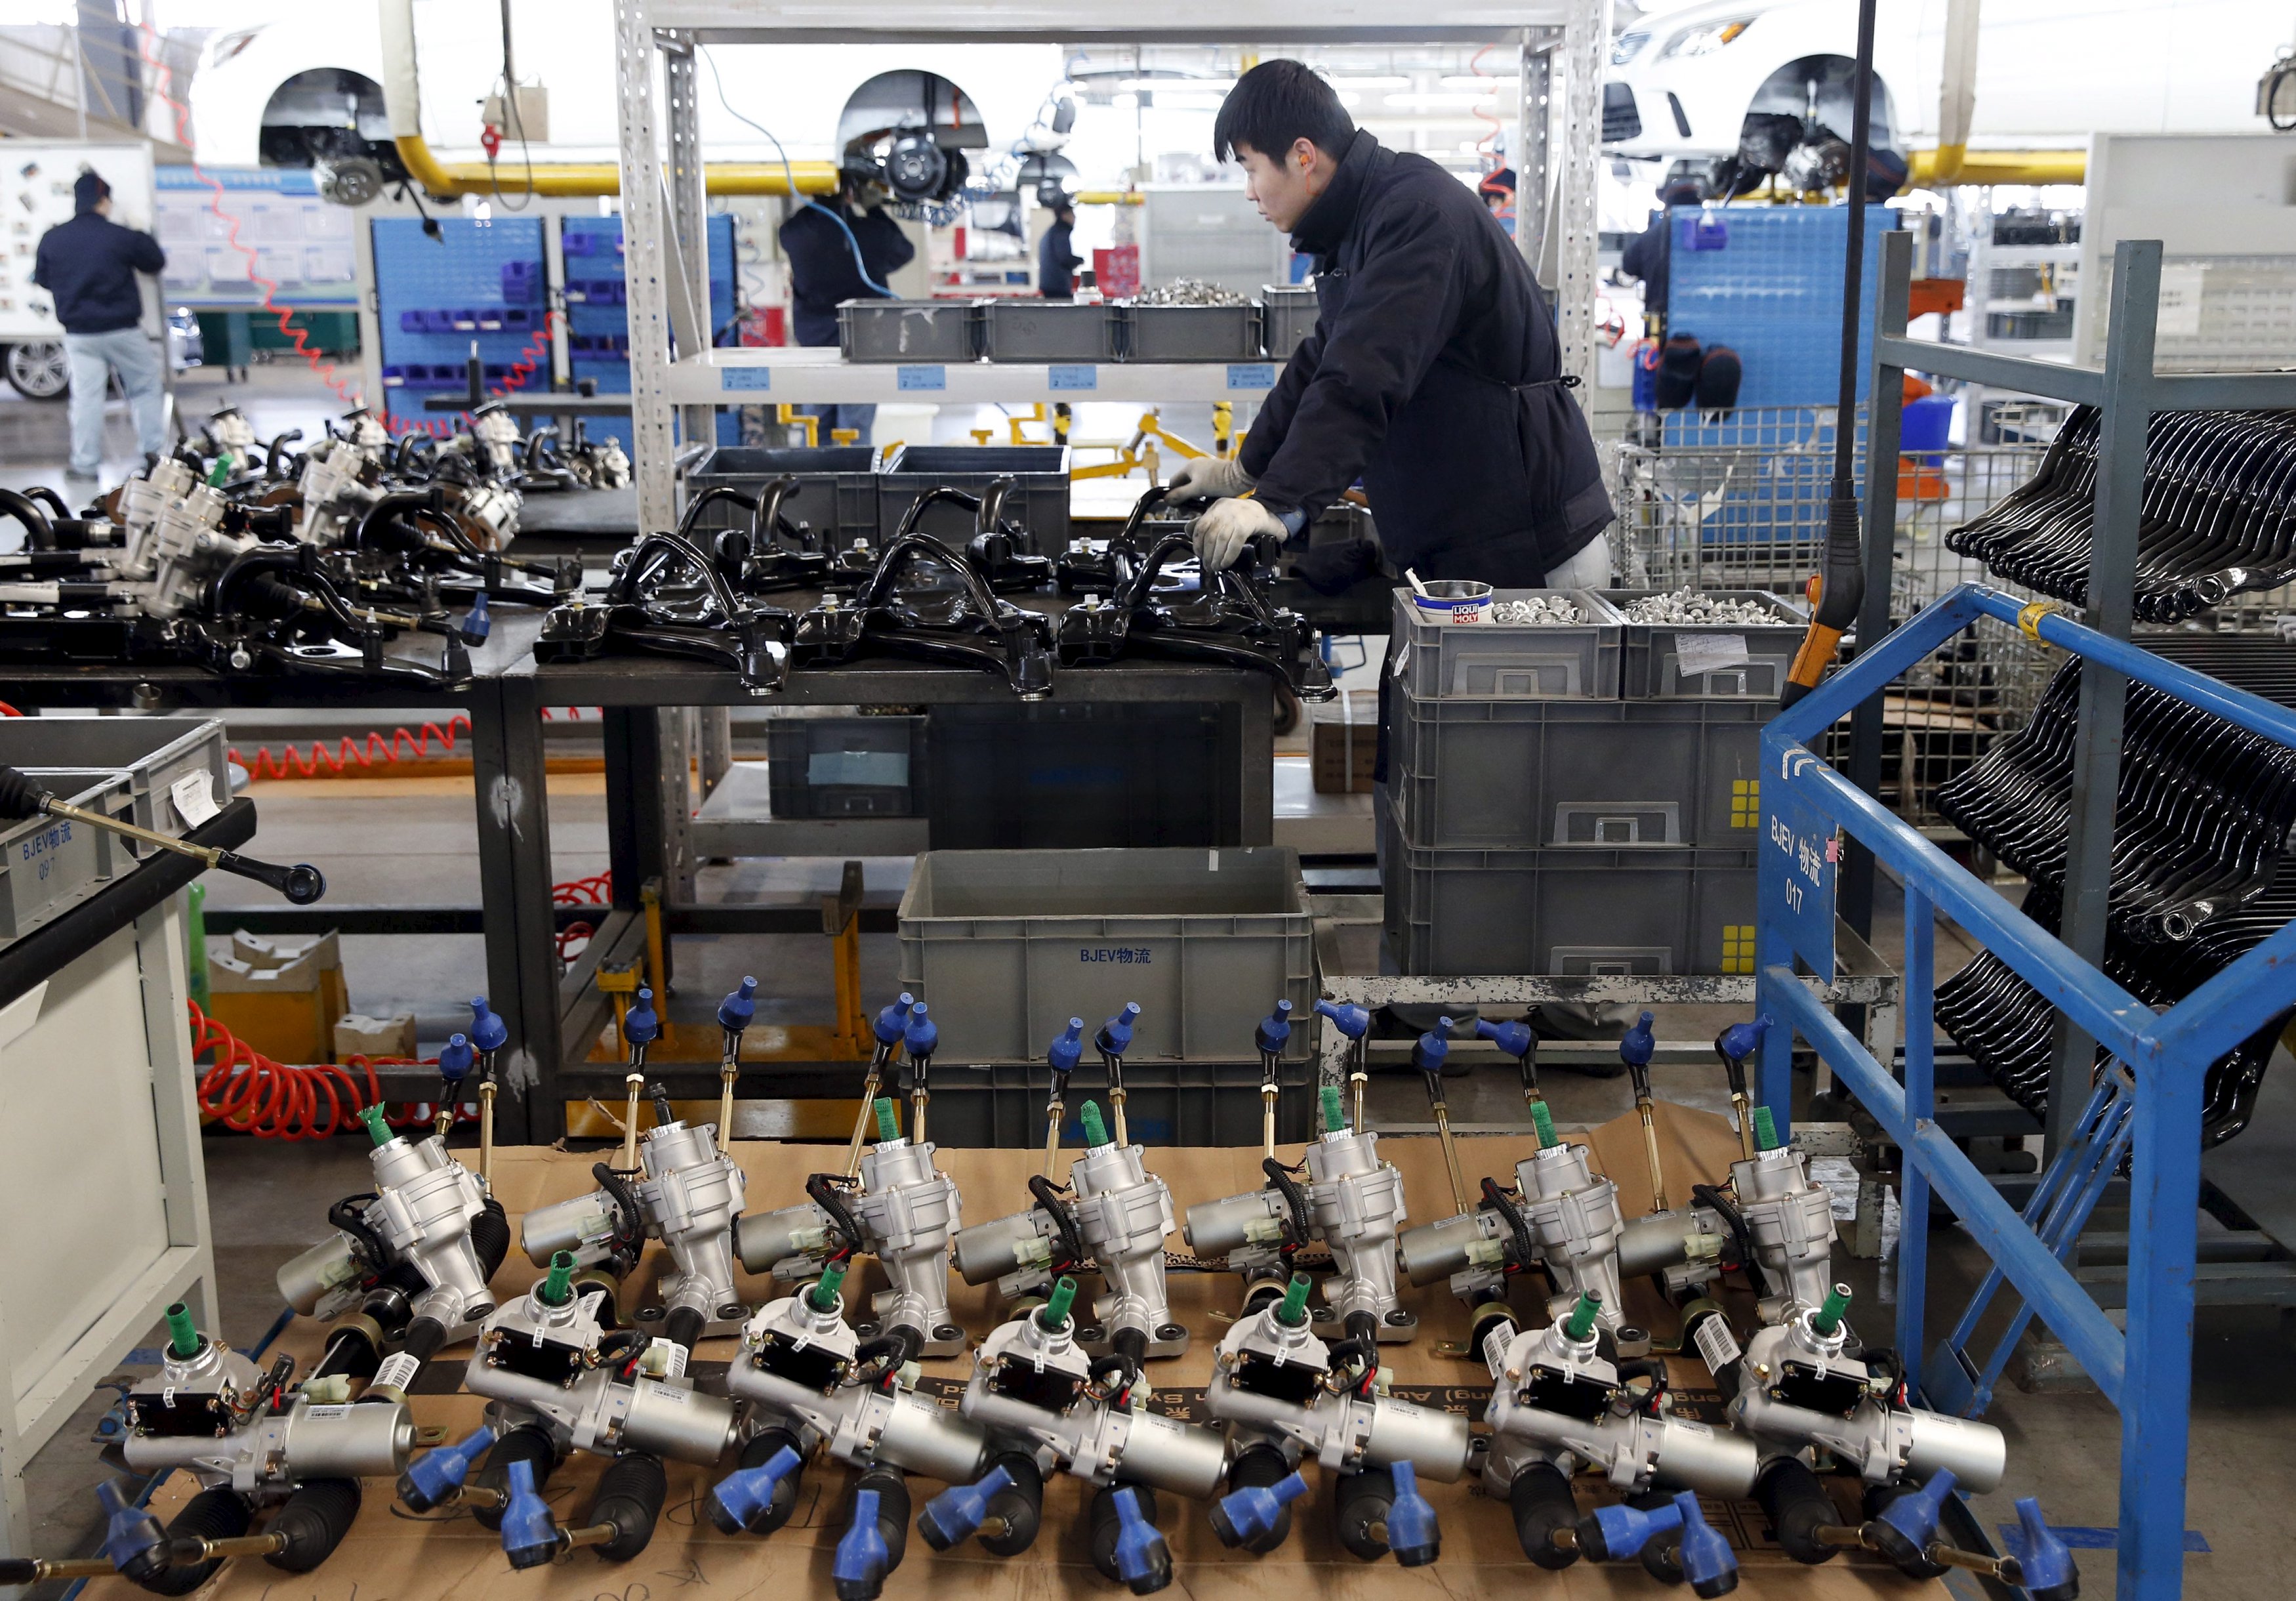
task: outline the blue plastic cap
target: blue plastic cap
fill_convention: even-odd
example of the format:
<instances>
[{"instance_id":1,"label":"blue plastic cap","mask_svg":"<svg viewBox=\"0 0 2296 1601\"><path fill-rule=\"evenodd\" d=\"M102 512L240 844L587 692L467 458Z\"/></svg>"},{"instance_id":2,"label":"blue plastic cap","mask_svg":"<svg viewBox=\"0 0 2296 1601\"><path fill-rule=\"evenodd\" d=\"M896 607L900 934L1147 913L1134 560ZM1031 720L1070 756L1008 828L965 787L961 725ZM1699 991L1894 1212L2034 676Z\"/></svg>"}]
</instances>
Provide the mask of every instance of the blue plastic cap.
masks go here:
<instances>
[{"instance_id":1,"label":"blue plastic cap","mask_svg":"<svg viewBox=\"0 0 2296 1601\"><path fill-rule=\"evenodd\" d=\"M1390 1470L1395 1492L1387 1518L1389 1547L1400 1566L1414 1567L1432 1564L1439 1554L1440 1525L1433 1507L1418 1490L1414 1466L1407 1460L1394 1464Z\"/></svg>"},{"instance_id":2,"label":"blue plastic cap","mask_svg":"<svg viewBox=\"0 0 2296 1601\"><path fill-rule=\"evenodd\" d=\"M1535 1033L1527 1022L1517 1021L1496 1022L1479 1018L1475 1026L1477 1038L1494 1042L1502 1052L1520 1059L1527 1055L1536 1043Z\"/></svg>"},{"instance_id":3,"label":"blue plastic cap","mask_svg":"<svg viewBox=\"0 0 2296 1601\"><path fill-rule=\"evenodd\" d=\"M1225 1545L1241 1547L1273 1531L1283 1507L1307 1494L1308 1485L1296 1471L1273 1486L1250 1486L1229 1492L1216 1504L1211 1516L1215 1531Z\"/></svg>"},{"instance_id":4,"label":"blue plastic cap","mask_svg":"<svg viewBox=\"0 0 2296 1601\"><path fill-rule=\"evenodd\" d=\"M660 1019L653 1007L653 992L649 987L637 989L636 1002L625 1017L623 1030L627 1042L635 1048L651 1043L660 1032Z\"/></svg>"},{"instance_id":5,"label":"blue plastic cap","mask_svg":"<svg viewBox=\"0 0 2296 1601\"><path fill-rule=\"evenodd\" d=\"M1638 1554L1652 1537L1677 1528L1682 1521L1679 1506L1672 1504L1648 1511L1620 1504L1599 1507L1591 1518L1599 1534L1601 1551L1592 1554L1597 1560L1623 1561Z\"/></svg>"},{"instance_id":6,"label":"blue plastic cap","mask_svg":"<svg viewBox=\"0 0 2296 1601\"><path fill-rule=\"evenodd\" d=\"M1707 1601L1735 1589L1738 1582L1738 1564L1726 1536L1704 1522L1695 1493L1685 1490L1674 1497L1681 1528L1678 1563L1694 1594Z\"/></svg>"},{"instance_id":7,"label":"blue plastic cap","mask_svg":"<svg viewBox=\"0 0 2296 1601\"><path fill-rule=\"evenodd\" d=\"M1448 1034L1455 1022L1449 1017L1439 1017L1436 1029L1422 1034L1414 1044L1412 1054L1414 1065L1423 1072L1439 1072L1442 1068L1448 1055Z\"/></svg>"},{"instance_id":8,"label":"blue plastic cap","mask_svg":"<svg viewBox=\"0 0 2296 1601\"><path fill-rule=\"evenodd\" d=\"M1072 1016L1062 1036L1052 1044L1047 1052L1047 1063L1054 1072L1064 1075L1073 1071L1080 1061L1085 1048L1082 1039L1083 1020Z\"/></svg>"},{"instance_id":9,"label":"blue plastic cap","mask_svg":"<svg viewBox=\"0 0 2296 1601\"><path fill-rule=\"evenodd\" d=\"M904 1047L914 1061L930 1058L938 1047L938 1028L929 1016L927 1005L922 1001L914 1003L910 1010L903 1036Z\"/></svg>"},{"instance_id":10,"label":"blue plastic cap","mask_svg":"<svg viewBox=\"0 0 2296 1601\"><path fill-rule=\"evenodd\" d=\"M435 1448L418 1459L399 1477L399 1497L411 1511L421 1514L433 1509L463 1484L477 1457L491 1445L496 1436L493 1428L483 1426L458 1443Z\"/></svg>"},{"instance_id":11,"label":"blue plastic cap","mask_svg":"<svg viewBox=\"0 0 2296 1601\"><path fill-rule=\"evenodd\" d=\"M1292 1009L1289 1000L1278 1000L1274 1011L1257 1026L1255 1036L1257 1047L1261 1053L1278 1054L1286 1047L1291 1032L1290 1014Z\"/></svg>"},{"instance_id":12,"label":"blue plastic cap","mask_svg":"<svg viewBox=\"0 0 2296 1601\"><path fill-rule=\"evenodd\" d=\"M1126 1004L1119 1013L1106 1021L1095 1037L1095 1045L1097 1049L1108 1055L1120 1057L1133 1042L1136 1022L1143 1010L1137 1002Z\"/></svg>"},{"instance_id":13,"label":"blue plastic cap","mask_svg":"<svg viewBox=\"0 0 2296 1601\"><path fill-rule=\"evenodd\" d=\"M1748 1022L1734 1024L1724 1031L1718 1043L1723 1053L1734 1061L1742 1061L1759 1047L1763 1038L1775 1021L1768 1014L1763 1014Z\"/></svg>"},{"instance_id":14,"label":"blue plastic cap","mask_svg":"<svg viewBox=\"0 0 2296 1601\"><path fill-rule=\"evenodd\" d=\"M500 1049L506 1044L508 1036L507 1025L500 1016L491 1012L484 997L474 997L471 1004L473 1014L470 1038L479 1051L490 1053Z\"/></svg>"},{"instance_id":15,"label":"blue plastic cap","mask_svg":"<svg viewBox=\"0 0 2296 1601\"><path fill-rule=\"evenodd\" d=\"M1120 1523L1114 1553L1119 1575L1135 1595L1151 1595L1169 1586L1173 1574L1170 1553L1163 1534L1139 1511L1136 1491L1129 1488L1116 1490L1112 1500Z\"/></svg>"},{"instance_id":16,"label":"blue plastic cap","mask_svg":"<svg viewBox=\"0 0 2296 1601\"><path fill-rule=\"evenodd\" d=\"M1346 1037L1351 1040L1363 1039L1367 1032L1372 1020L1368 1010L1361 1006L1347 1003L1337 1003L1319 998L1314 1002L1313 1010L1328 1020Z\"/></svg>"},{"instance_id":17,"label":"blue plastic cap","mask_svg":"<svg viewBox=\"0 0 2296 1601\"><path fill-rule=\"evenodd\" d=\"M460 628L465 642L474 644L483 642L489 635L491 623L486 592L480 589L475 593L470 608Z\"/></svg>"},{"instance_id":18,"label":"blue plastic cap","mask_svg":"<svg viewBox=\"0 0 2296 1601\"><path fill-rule=\"evenodd\" d=\"M1653 1014L1646 1010L1640 1014L1637 1022L1620 1040L1619 1050L1621 1060L1631 1067L1646 1067L1654 1054L1655 1039L1652 1029Z\"/></svg>"},{"instance_id":19,"label":"blue plastic cap","mask_svg":"<svg viewBox=\"0 0 2296 1601\"><path fill-rule=\"evenodd\" d=\"M722 1028L731 1032L739 1033L747 1028L754 1018L756 1008L755 996L758 983L754 977L746 976L742 979L738 989L726 997L717 1013Z\"/></svg>"},{"instance_id":20,"label":"blue plastic cap","mask_svg":"<svg viewBox=\"0 0 2296 1601\"><path fill-rule=\"evenodd\" d=\"M832 1567L832 1580L839 1601L873 1601L881 1593L891 1558L879 1525L880 1493L874 1490L862 1490L856 1492L851 1523L837 1545Z\"/></svg>"},{"instance_id":21,"label":"blue plastic cap","mask_svg":"<svg viewBox=\"0 0 2296 1601\"><path fill-rule=\"evenodd\" d=\"M475 1053L466 1035L458 1032L452 1035L448 1042L440 1050L438 1065L441 1078L449 1083L457 1084L470 1072L475 1063Z\"/></svg>"},{"instance_id":22,"label":"blue plastic cap","mask_svg":"<svg viewBox=\"0 0 2296 1601\"><path fill-rule=\"evenodd\" d=\"M548 1564L557 1553L557 1532L551 1511L536 1490L531 1460L521 1458L510 1462L507 1471L507 1503L503 1511L500 1530L502 1545L513 1570L523 1570Z\"/></svg>"},{"instance_id":23,"label":"blue plastic cap","mask_svg":"<svg viewBox=\"0 0 2296 1601\"><path fill-rule=\"evenodd\" d=\"M918 1519L917 1529L934 1550L946 1550L975 1534L987 1517L991 1498L1013 1484L1009 1470L998 1465L972 1485L953 1486L928 1502Z\"/></svg>"},{"instance_id":24,"label":"blue plastic cap","mask_svg":"<svg viewBox=\"0 0 2296 1601\"><path fill-rule=\"evenodd\" d=\"M1923 1485L1895 1498L1879 1514L1879 1521L1899 1531L1917 1551L1935 1539L1943 1507L1956 1484L1956 1476L1950 1469L1940 1468Z\"/></svg>"},{"instance_id":25,"label":"blue plastic cap","mask_svg":"<svg viewBox=\"0 0 2296 1601\"><path fill-rule=\"evenodd\" d=\"M710 1516L721 1531L729 1533L755 1527L770 1509L780 1482L799 1468L801 1460L796 1449L784 1445L763 1465L734 1472L713 1488Z\"/></svg>"},{"instance_id":26,"label":"blue plastic cap","mask_svg":"<svg viewBox=\"0 0 2296 1601\"><path fill-rule=\"evenodd\" d=\"M903 991L895 1002L889 1004L879 1012L873 1025L875 1037L881 1045L890 1047L899 1043L903 1038L908 1014L915 1004L913 995Z\"/></svg>"},{"instance_id":27,"label":"blue plastic cap","mask_svg":"<svg viewBox=\"0 0 2296 1601\"><path fill-rule=\"evenodd\" d=\"M166 1565L164 1553L167 1535L155 1515L146 1507L131 1505L116 1481L106 1479L98 1482L96 1493L106 1521L102 1554L120 1572L133 1578L160 1571Z\"/></svg>"},{"instance_id":28,"label":"blue plastic cap","mask_svg":"<svg viewBox=\"0 0 2296 1601\"><path fill-rule=\"evenodd\" d=\"M2079 1591L2079 1571L2070 1549L2047 1525L2037 1498L2022 1498L2014 1503L2020 1523L2007 1539L2020 1569L2018 1581L2034 1601L2073 1601Z\"/></svg>"}]
</instances>

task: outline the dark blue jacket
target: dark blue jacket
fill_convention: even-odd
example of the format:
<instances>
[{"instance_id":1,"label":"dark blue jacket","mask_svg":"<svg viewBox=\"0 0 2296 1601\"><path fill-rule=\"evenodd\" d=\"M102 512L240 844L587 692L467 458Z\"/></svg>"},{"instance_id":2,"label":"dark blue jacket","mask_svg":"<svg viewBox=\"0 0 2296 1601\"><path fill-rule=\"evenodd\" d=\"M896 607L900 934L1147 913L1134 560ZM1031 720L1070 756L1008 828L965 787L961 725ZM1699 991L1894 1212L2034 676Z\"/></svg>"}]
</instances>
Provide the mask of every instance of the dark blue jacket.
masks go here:
<instances>
[{"instance_id":1,"label":"dark blue jacket","mask_svg":"<svg viewBox=\"0 0 2296 1601\"><path fill-rule=\"evenodd\" d=\"M1532 586L1591 541L1613 518L1590 430L1562 378L1554 313L1517 249L1472 190L1423 156L1389 151L1359 129L1331 183L1297 225L1292 246L1316 256L1318 324L1293 354L1250 429L1240 457L1269 511L1320 510L1361 477L1387 557L1398 569L1414 565L1421 577L1472 578L1504 587Z\"/></svg>"},{"instance_id":2,"label":"dark blue jacket","mask_svg":"<svg viewBox=\"0 0 2296 1601\"><path fill-rule=\"evenodd\" d=\"M855 214L839 199L800 208L782 225L777 236L790 265L795 338L800 346L827 346L840 343L836 307L844 300L885 298L865 280L855 258L856 241L869 278L884 284L890 275L914 259L915 248L895 220L875 208ZM835 206L852 235L824 210L820 206Z\"/></svg>"},{"instance_id":3,"label":"dark blue jacket","mask_svg":"<svg viewBox=\"0 0 2296 1601\"><path fill-rule=\"evenodd\" d=\"M68 333L94 334L135 326L141 321L143 307L136 272L160 273L167 262L164 251L152 234L123 226L89 209L47 231L37 244L32 282L52 293L56 317Z\"/></svg>"},{"instance_id":4,"label":"dark blue jacket","mask_svg":"<svg viewBox=\"0 0 2296 1601\"><path fill-rule=\"evenodd\" d=\"M1082 265L1082 259L1072 251L1072 226L1056 221L1040 238L1038 248L1038 285L1041 297L1054 299L1069 299L1074 296L1073 270Z\"/></svg>"}]
</instances>

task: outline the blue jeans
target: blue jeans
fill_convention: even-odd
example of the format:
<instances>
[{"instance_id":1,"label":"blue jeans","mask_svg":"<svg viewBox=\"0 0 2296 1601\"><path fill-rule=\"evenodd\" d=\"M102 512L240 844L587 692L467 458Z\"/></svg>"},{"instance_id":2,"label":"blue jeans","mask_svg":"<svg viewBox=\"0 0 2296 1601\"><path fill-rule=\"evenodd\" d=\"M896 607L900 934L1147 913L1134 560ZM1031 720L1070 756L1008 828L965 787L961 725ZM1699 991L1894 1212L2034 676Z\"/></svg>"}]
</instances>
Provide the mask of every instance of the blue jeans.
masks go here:
<instances>
[{"instance_id":1,"label":"blue jeans","mask_svg":"<svg viewBox=\"0 0 2296 1601\"><path fill-rule=\"evenodd\" d=\"M799 415L809 415L819 419L816 435L818 446L826 447L833 445L832 430L849 429L856 431L857 445L872 446L873 424L877 406L873 403L865 404L820 405L799 406L793 409Z\"/></svg>"},{"instance_id":2,"label":"blue jeans","mask_svg":"<svg viewBox=\"0 0 2296 1601\"><path fill-rule=\"evenodd\" d=\"M109 371L117 371L132 410L140 453L147 456L165 450L164 401L160 348L136 327L89 334L65 333L64 342L70 370L70 468L76 474L92 478L98 473L102 456L105 390Z\"/></svg>"}]
</instances>

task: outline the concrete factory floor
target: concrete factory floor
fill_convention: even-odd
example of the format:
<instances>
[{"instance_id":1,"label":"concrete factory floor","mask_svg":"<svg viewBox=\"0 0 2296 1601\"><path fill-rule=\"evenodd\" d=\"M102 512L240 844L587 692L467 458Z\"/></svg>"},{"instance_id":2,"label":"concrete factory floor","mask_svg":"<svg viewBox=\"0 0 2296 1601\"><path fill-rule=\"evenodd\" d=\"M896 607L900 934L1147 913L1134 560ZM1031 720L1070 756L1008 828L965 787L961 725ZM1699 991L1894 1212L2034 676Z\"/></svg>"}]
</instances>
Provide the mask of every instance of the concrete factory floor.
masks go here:
<instances>
[{"instance_id":1,"label":"concrete factory floor","mask_svg":"<svg viewBox=\"0 0 2296 1601\"><path fill-rule=\"evenodd\" d=\"M2292 1324L2274 1310L2202 1307L2197 1317L2189 1523L2207 1548L2188 1560L2185 1595L2202 1601L2286 1594L2288 1583L2276 1557L2296 1471L2296 1390L2267 1375L2296 1359ZM342 903L468 903L477 897L469 792L453 780L260 784L259 855L320 864ZM280 1308L272 1274L283 1261L324 1235L327 1204L369 1184L363 1137L286 1146L211 1134L205 1142L223 1336L242 1347L259 1338ZM1988 1529L2010 1519L2013 1494L2039 1492L2053 1523L2108 1530L2117 1521L2118 1416L2100 1394L2074 1388L2030 1392L2005 1383L1989 1416L2009 1435L2010 1483L1978 1504ZM414 1009L430 1047L455 1022L483 958L477 938L365 938L342 940L352 1006L370 1013ZM817 936L681 941L683 990L673 1007L700 1016L742 971L775 975L759 1006L759 1022L822 1022L832 1006L829 954ZM163 1331L159 1330L25 1468L37 1553L58 1556L92 1551L100 1525L92 1489L103 1474L89 1435L125 1381L153 1365ZM258 432L298 425L315 436L319 415L336 409L299 368L256 367L251 384L225 386L217 373L192 373L182 381L184 413L195 419L229 398L256 412ZM21 401L0 397L0 484L18 487L60 479L64 409ZM602 781L573 774L551 781L552 833L560 879L595 874L606 866ZM837 863L749 861L707 870L708 892L734 899L800 899L834 887ZM1987 1264L1950 1224L1934 1233L1928 1325L1933 1340L1957 1311ZM1549 1070L1547 1095L1565 1126L1600 1122L1629 1108L1628 1080ZM1513 1071L1485 1068L1450 1087L1455 1120L1476 1128L1521 1124L1521 1101ZM1425 1124L1425 1103L1415 1074L1379 1078L1369 1098L1374 1128ZM1716 1110L1725 1102L1718 1069L1702 1064L1656 1067L1659 1096ZM1892 1263L1849 1260L1835 1259L1874 1326L1886 1326L1892 1298ZM897 961L891 935L863 938L864 992L873 997L893 987ZM2247 1145L2280 1137L2296 1094L2283 1063ZM1660 1018L1662 1038L1704 1039L1730 1018L1718 1009L1677 1009ZM891 905L906 880L906 858L868 863L870 900ZM2115 1594L2111 1551L2084 1551L2084 1597L2103 1601ZM131 443L115 415L106 482L125 472ZM214 904L228 906L253 886L210 881ZM1948 972L1970 953L1942 934L1939 969ZM1900 931L1885 922L1875 946L1894 960ZM1956 1575L1949 1588L1972 1597L1975 1585Z\"/></svg>"}]
</instances>

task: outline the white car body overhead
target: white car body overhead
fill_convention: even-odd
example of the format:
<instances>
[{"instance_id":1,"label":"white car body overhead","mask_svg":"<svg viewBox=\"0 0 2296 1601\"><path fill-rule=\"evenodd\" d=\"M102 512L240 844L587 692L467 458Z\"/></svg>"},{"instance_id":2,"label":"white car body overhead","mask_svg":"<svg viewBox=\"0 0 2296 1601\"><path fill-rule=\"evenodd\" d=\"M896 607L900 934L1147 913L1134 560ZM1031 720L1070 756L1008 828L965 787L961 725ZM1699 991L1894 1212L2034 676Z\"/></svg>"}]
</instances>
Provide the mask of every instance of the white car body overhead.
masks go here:
<instances>
[{"instance_id":1,"label":"white car body overhead","mask_svg":"<svg viewBox=\"0 0 2296 1601\"><path fill-rule=\"evenodd\" d=\"M793 161L833 160L839 116L854 90L876 74L905 69L936 71L968 93L981 112L996 155L1021 135L1063 72L1063 53L1053 45L711 45L706 52L734 110L773 130ZM377 11L371 2L298 12L257 28L224 31L211 37L190 93L196 146L201 161L221 166L257 166L263 112L280 85L300 72L332 68L357 72L379 86L384 78ZM613 162L618 154L613 11L611 0L512 0L513 44L518 77L548 89L550 143L531 147L537 162ZM501 74L502 44L498 8L465 0L416 0L414 10L424 138L442 161L482 160L480 107ZM700 68L700 114L705 146L713 159L749 161L777 160L773 144L726 110L707 63ZM505 189L515 189L521 159L516 143L507 141L499 157Z\"/></svg>"},{"instance_id":2,"label":"white car body overhead","mask_svg":"<svg viewBox=\"0 0 2296 1601\"><path fill-rule=\"evenodd\" d=\"M2259 0L2188 0L2174 7L2153 0L1982 0L1972 149L2079 148L2090 132L2256 132L2265 127L2254 111L2255 84L2280 50L2296 38L2296 20L2286 6ZM1732 155L1756 93L1781 69L1806 56L1855 57L1857 0L1711 0L1640 18L1617 37L1608 78L1633 90L1642 133L1604 146L1622 157L1666 160ZM1878 7L1874 70L1888 93L1896 150L1933 149L1937 140L1947 0L1896 0ZM1690 54L1681 45L1732 21L1747 26L1728 42ZM1669 96L1679 103L1687 132L1677 122Z\"/></svg>"}]
</instances>

